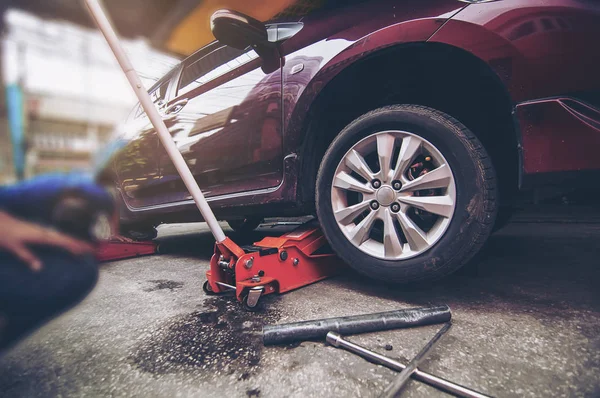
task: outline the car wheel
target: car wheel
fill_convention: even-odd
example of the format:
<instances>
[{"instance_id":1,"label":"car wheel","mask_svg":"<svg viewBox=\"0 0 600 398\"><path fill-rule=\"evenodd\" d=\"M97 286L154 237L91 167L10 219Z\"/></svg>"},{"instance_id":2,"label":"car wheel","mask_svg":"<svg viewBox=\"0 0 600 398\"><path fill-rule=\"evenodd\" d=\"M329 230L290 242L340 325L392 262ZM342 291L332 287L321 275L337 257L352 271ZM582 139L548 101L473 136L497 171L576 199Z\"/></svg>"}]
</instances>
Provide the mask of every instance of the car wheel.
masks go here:
<instances>
[{"instance_id":1,"label":"car wheel","mask_svg":"<svg viewBox=\"0 0 600 398\"><path fill-rule=\"evenodd\" d=\"M322 228L334 251L354 269L373 278L388 282L404 283L442 277L454 271L469 260L481 247L491 232L497 212L495 172L486 151L473 133L451 116L427 107L411 105L395 105L374 110L358 118L344 128L328 148L319 169L316 185L317 212Z\"/></svg>"},{"instance_id":2,"label":"car wheel","mask_svg":"<svg viewBox=\"0 0 600 398\"><path fill-rule=\"evenodd\" d=\"M242 234L250 233L260 226L263 221L263 218L251 217L247 217L243 219L229 220L227 221L230 227L236 232Z\"/></svg>"},{"instance_id":3,"label":"car wheel","mask_svg":"<svg viewBox=\"0 0 600 398\"><path fill-rule=\"evenodd\" d=\"M158 233L156 228L151 226L121 226L121 234L125 237L129 238L135 241L147 241L152 240L156 238Z\"/></svg>"},{"instance_id":4,"label":"car wheel","mask_svg":"<svg viewBox=\"0 0 600 398\"><path fill-rule=\"evenodd\" d=\"M83 240L94 241L101 241L110 238L111 233L110 216L110 209L100 206L83 193L77 192L71 192L61 195L53 206L50 216L50 222L54 227L63 232Z\"/></svg>"}]
</instances>

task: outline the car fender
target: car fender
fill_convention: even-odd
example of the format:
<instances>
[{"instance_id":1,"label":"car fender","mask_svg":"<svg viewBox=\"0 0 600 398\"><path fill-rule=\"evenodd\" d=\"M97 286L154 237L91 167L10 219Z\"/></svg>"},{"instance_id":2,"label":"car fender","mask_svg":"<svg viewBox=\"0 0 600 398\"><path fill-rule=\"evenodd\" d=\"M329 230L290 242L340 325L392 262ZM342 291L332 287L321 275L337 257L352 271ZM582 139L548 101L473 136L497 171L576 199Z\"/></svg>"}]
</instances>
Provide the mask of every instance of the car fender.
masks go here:
<instances>
[{"instance_id":1,"label":"car fender","mask_svg":"<svg viewBox=\"0 0 600 398\"><path fill-rule=\"evenodd\" d=\"M441 43L456 47L468 52L484 62L493 70L507 90L513 102L517 102L531 96L532 86L529 68L524 57L512 43L493 31L471 22L458 20L451 20L427 41L431 43Z\"/></svg>"},{"instance_id":2,"label":"car fender","mask_svg":"<svg viewBox=\"0 0 600 398\"><path fill-rule=\"evenodd\" d=\"M487 63L502 81L515 104L529 100L600 89L600 80L597 71L600 66L600 52L589 50L597 47L597 39L600 34L600 6L597 2L573 0L504 0L472 5L460 11L427 41L447 44L464 50Z\"/></svg>"},{"instance_id":3,"label":"car fender","mask_svg":"<svg viewBox=\"0 0 600 398\"><path fill-rule=\"evenodd\" d=\"M431 18L425 18L401 22L376 31L354 40L349 40L344 32L332 36L314 45L321 46L318 50L319 54L329 54L329 59L311 57L311 45L286 57L286 63L283 70L284 82L284 126L286 137L286 150L293 153L301 143L310 109L316 98L333 79L347 68L382 50L396 46L426 42L457 10L448 15ZM309 69L304 76L298 78L289 75L289 71L300 63L308 66L303 69ZM329 46L327 50L323 52L323 46Z\"/></svg>"}]
</instances>

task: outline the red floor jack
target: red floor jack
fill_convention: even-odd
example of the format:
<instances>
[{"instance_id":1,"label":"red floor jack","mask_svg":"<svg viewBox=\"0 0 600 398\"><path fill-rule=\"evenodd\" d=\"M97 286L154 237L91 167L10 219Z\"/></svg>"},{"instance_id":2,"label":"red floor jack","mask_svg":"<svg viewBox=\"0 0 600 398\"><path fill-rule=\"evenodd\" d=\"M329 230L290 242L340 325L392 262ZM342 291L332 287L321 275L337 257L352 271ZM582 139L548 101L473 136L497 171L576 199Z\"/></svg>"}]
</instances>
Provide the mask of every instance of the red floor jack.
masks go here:
<instances>
[{"instance_id":1,"label":"red floor jack","mask_svg":"<svg viewBox=\"0 0 600 398\"><path fill-rule=\"evenodd\" d=\"M328 243L317 225L305 225L278 238L267 237L253 246L243 249L225 235L192 174L172 139L160 113L154 105L149 95L122 48L116 34L98 0L85 0L91 14L109 45L148 117L156 130L161 142L216 240L215 253L212 257L204 289L208 293L220 293L227 289L235 290L237 298L249 309L255 309L262 294L283 293L316 282L334 274L345 265L332 254L323 252ZM211 23L213 29L238 24L240 21L224 12L214 14Z\"/></svg>"},{"instance_id":2,"label":"red floor jack","mask_svg":"<svg viewBox=\"0 0 600 398\"><path fill-rule=\"evenodd\" d=\"M343 268L343 264L333 253L322 253L328 244L318 225L311 223L307 223L280 237L267 237L251 246L241 248L228 238L221 242L217 242L210 264L210 270L206 273L207 279L203 287L207 294L219 293L225 290L235 290L236 296L248 310L256 310L259 298L263 295L273 293L283 293L312 283L336 274Z\"/></svg>"}]
</instances>

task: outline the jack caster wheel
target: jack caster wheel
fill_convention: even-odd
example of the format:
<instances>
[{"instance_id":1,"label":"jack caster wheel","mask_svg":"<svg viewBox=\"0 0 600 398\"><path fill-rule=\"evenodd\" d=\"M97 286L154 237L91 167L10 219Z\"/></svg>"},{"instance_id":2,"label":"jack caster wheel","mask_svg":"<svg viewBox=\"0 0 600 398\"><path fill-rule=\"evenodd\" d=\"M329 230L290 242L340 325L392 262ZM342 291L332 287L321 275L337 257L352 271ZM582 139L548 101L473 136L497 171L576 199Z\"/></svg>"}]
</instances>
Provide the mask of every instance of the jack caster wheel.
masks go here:
<instances>
[{"instance_id":1,"label":"jack caster wheel","mask_svg":"<svg viewBox=\"0 0 600 398\"><path fill-rule=\"evenodd\" d=\"M248 296L246 295L242 297L242 305L245 310L251 312L257 312L261 311L262 307L262 303L261 302L255 303L257 304L253 307L250 307L248 304Z\"/></svg>"},{"instance_id":2,"label":"jack caster wheel","mask_svg":"<svg viewBox=\"0 0 600 398\"><path fill-rule=\"evenodd\" d=\"M263 306L260 297L263 291L262 289L257 289L255 290L251 290L245 293L242 297L241 303L245 310L252 312L257 312L262 310Z\"/></svg>"},{"instance_id":3,"label":"jack caster wheel","mask_svg":"<svg viewBox=\"0 0 600 398\"><path fill-rule=\"evenodd\" d=\"M209 280L206 280L203 285L202 288L206 295L212 296L217 295L212 289L208 281Z\"/></svg>"}]
</instances>

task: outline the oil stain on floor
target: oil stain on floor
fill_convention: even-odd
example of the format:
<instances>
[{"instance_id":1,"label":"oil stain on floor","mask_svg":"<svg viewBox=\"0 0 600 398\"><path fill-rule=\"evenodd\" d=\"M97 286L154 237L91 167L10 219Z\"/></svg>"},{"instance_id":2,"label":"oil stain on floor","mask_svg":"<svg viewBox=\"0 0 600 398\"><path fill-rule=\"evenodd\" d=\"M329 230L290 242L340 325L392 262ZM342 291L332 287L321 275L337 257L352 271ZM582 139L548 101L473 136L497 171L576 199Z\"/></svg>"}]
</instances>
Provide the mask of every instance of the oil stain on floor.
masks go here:
<instances>
[{"instance_id":1,"label":"oil stain on floor","mask_svg":"<svg viewBox=\"0 0 600 398\"><path fill-rule=\"evenodd\" d=\"M211 370L213 374L231 374L238 373L240 380L246 379L257 370L261 359L263 346L261 333L263 325L276 323L281 318L275 304L271 303L263 312L255 313L244 311L234 297L216 297L207 299L204 304L206 311L192 313L173 318L143 340L135 349L130 359L139 369L154 374L160 374L198 370Z\"/></svg>"},{"instance_id":2,"label":"oil stain on floor","mask_svg":"<svg viewBox=\"0 0 600 398\"><path fill-rule=\"evenodd\" d=\"M168 290L173 291L176 289L182 288L184 284L183 282L178 282L169 280L162 279L158 280L153 280L147 281L154 284L154 286L144 290L147 292L151 292L159 290L170 289Z\"/></svg>"}]
</instances>

